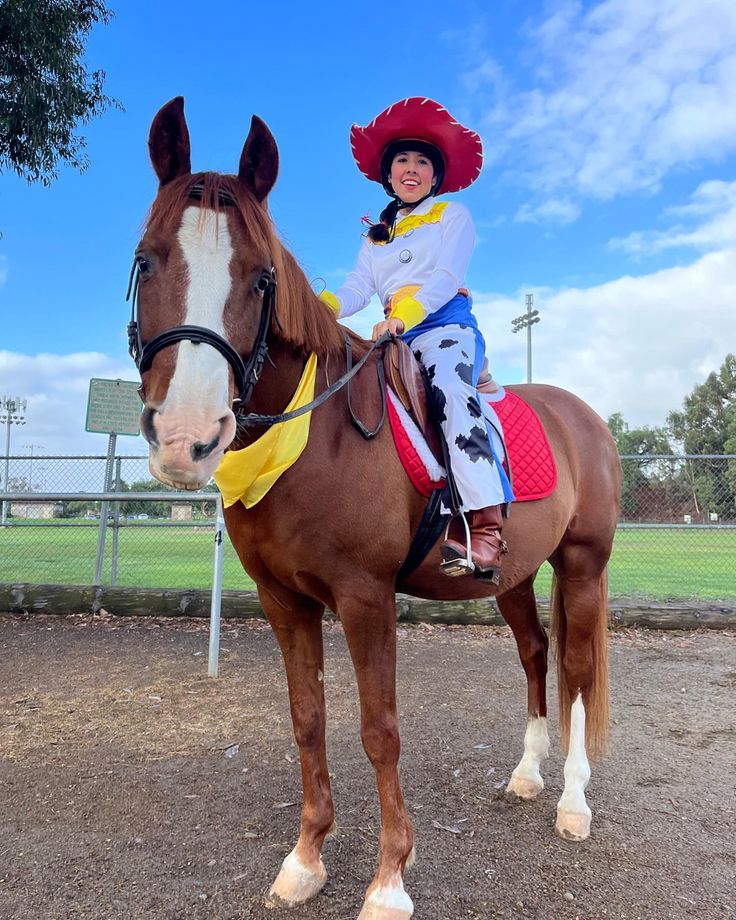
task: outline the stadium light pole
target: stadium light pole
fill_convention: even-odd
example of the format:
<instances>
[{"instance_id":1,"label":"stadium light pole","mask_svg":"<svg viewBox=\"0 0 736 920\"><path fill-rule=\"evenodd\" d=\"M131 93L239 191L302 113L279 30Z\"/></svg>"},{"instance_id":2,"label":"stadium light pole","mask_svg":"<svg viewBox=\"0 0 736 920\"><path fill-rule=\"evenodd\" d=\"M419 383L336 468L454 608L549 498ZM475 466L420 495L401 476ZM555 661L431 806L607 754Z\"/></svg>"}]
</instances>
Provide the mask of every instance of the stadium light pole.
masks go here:
<instances>
[{"instance_id":1,"label":"stadium light pole","mask_svg":"<svg viewBox=\"0 0 736 920\"><path fill-rule=\"evenodd\" d=\"M32 443L28 443L23 445L25 448L30 450L30 457L29 478L28 485L31 492L34 490L33 481L33 472L34 448L43 449L44 445Z\"/></svg>"},{"instance_id":2,"label":"stadium light pole","mask_svg":"<svg viewBox=\"0 0 736 920\"><path fill-rule=\"evenodd\" d=\"M517 333L526 327L527 333L527 383L532 383L532 336L531 329L534 324L540 322L539 311L532 308L533 304L533 294L526 294L526 312L512 320L512 332Z\"/></svg>"},{"instance_id":3,"label":"stadium light pole","mask_svg":"<svg viewBox=\"0 0 736 920\"><path fill-rule=\"evenodd\" d=\"M12 397L2 396L0 400L0 423L6 423L4 479L3 483L4 491L10 491L9 485L10 432L12 424L21 425L25 424L25 412L28 402L20 397ZM4 501L2 505L2 511L1 522L2 526L7 526L8 502Z\"/></svg>"}]
</instances>

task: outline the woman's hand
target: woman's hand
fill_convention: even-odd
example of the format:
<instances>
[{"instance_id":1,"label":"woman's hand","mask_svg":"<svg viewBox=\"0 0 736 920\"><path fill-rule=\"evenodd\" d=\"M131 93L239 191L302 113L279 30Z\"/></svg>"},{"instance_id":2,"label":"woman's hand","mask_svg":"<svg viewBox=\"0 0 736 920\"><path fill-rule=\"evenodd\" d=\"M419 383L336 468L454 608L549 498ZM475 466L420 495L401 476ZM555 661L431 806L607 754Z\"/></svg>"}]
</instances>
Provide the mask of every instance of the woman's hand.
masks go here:
<instances>
[{"instance_id":1,"label":"woman's hand","mask_svg":"<svg viewBox=\"0 0 736 920\"><path fill-rule=\"evenodd\" d=\"M402 320L397 318L390 318L375 325L372 334L372 340L375 341L387 331L393 335L400 335L404 330L404 324Z\"/></svg>"}]
</instances>

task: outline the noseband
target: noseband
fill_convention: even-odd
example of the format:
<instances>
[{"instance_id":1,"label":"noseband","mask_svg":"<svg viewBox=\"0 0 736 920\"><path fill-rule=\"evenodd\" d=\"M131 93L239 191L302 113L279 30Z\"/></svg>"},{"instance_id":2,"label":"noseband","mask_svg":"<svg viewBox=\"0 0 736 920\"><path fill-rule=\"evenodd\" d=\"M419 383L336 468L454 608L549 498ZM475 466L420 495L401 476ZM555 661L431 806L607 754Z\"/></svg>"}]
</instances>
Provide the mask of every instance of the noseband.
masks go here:
<instances>
[{"instance_id":1,"label":"noseband","mask_svg":"<svg viewBox=\"0 0 736 920\"><path fill-rule=\"evenodd\" d=\"M138 320L138 295L140 280L139 264L136 258L132 265L125 301L131 300L131 318L127 328L129 351L141 375L150 369L155 355L161 350L181 341L189 341L196 345L207 344L219 351L227 360L233 371L238 404L242 410L248 403L254 387L260 375L268 350L267 339L273 317L278 324L277 307L277 285L274 267L263 270L257 284L258 289L263 292L263 307L254 344L247 361L243 361L242 357L227 340L209 328L184 324L167 329L144 344L141 336ZM233 195L221 188L218 192L218 203L220 207L236 207L236 202ZM204 193L203 183L195 183L189 191L190 198L201 200Z\"/></svg>"}]
</instances>

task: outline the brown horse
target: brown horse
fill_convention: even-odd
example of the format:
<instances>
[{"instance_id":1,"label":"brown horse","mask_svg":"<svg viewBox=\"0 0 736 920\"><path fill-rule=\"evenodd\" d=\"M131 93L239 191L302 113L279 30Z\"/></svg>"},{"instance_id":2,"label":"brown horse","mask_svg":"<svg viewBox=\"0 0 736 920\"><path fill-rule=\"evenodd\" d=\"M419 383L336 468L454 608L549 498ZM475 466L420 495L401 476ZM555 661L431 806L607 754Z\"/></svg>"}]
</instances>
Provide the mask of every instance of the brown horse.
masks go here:
<instances>
[{"instance_id":1,"label":"brown horse","mask_svg":"<svg viewBox=\"0 0 736 920\"><path fill-rule=\"evenodd\" d=\"M440 600L494 596L514 635L528 682L528 716L523 755L511 778L508 792L531 799L543 789L539 765L548 753L546 706L547 636L538 617L532 581L546 559L554 568L553 630L558 646L561 733L567 749L564 791L557 807L557 831L575 841L588 837L591 815L584 793L590 774L588 758L605 749L608 728L606 564L610 554L618 513L619 465L615 445L601 419L579 399L557 388L534 385L515 387L539 414L556 458L559 482L551 497L514 506L505 531L510 548L498 588L470 577L450 578L440 573L438 546L405 580L396 580L426 503L406 478L387 427L366 442L349 423L345 388L312 412L308 443L300 457L253 508L236 501L226 512L227 530L246 571L252 578L285 660L294 732L300 753L304 797L299 837L271 889L270 900L294 905L315 896L327 879L320 849L335 820L325 748L322 617L328 606L342 622L359 685L362 743L375 770L381 813L380 852L375 876L368 888L360 919L407 920L414 910L402 880L413 854L413 832L398 779L399 737L396 698L396 591ZM233 402L257 375L247 409L259 413L280 413L289 404L310 353L317 355L316 393L322 392L346 371L343 331L277 237L265 203L279 170L276 144L266 125L254 116L236 175L191 174L189 138L180 97L157 113L148 139L151 159L160 183L137 253L139 330L132 331L144 392L143 430L150 445L150 467L156 478L177 488L197 489L209 480L226 449L253 443L267 428L239 429ZM373 353L352 382L352 403L358 417L378 420L381 406ZM267 335L268 358L261 367L243 369L241 357L253 354L260 324ZM279 312L260 322L276 279ZM350 334L356 358L366 353L370 344Z\"/></svg>"}]
</instances>

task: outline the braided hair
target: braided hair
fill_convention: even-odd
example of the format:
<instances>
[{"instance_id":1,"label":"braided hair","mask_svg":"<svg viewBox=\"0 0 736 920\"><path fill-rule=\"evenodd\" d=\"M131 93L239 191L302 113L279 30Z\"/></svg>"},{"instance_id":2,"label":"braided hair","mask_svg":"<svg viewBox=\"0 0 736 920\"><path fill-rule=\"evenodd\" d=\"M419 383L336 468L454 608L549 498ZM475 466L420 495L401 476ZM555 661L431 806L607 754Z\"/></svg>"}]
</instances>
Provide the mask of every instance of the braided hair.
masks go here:
<instances>
[{"instance_id":1,"label":"braided hair","mask_svg":"<svg viewBox=\"0 0 736 920\"><path fill-rule=\"evenodd\" d=\"M394 238L396 222L398 211L403 203L396 195L381 212L378 223L371 225L367 233L368 238L375 243L382 243L389 242Z\"/></svg>"}]
</instances>

